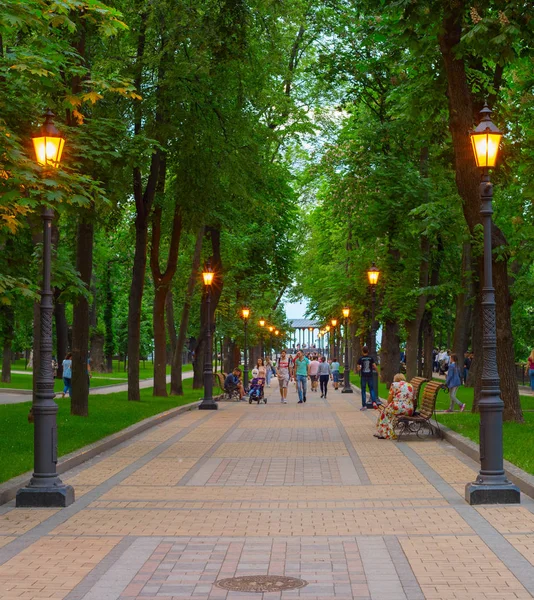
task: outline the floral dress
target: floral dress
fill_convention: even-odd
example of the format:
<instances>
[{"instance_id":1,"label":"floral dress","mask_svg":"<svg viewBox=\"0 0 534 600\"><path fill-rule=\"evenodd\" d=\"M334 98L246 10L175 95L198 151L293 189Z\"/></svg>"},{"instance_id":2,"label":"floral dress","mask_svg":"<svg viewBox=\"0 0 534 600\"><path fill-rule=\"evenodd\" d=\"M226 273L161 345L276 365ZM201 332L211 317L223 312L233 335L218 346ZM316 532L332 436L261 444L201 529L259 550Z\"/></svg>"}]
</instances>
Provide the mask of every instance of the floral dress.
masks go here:
<instances>
[{"instance_id":1,"label":"floral dress","mask_svg":"<svg viewBox=\"0 0 534 600\"><path fill-rule=\"evenodd\" d=\"M390 389L392 393L392 399L391 403L381 408L377 421L377 435L384 438L395 440L396 436L393 428L395 416L400 415L407 415L409 416L413 414L413 399L414 391L412 385L404 381L393 382Z\"/></svg>"}]
</instances>

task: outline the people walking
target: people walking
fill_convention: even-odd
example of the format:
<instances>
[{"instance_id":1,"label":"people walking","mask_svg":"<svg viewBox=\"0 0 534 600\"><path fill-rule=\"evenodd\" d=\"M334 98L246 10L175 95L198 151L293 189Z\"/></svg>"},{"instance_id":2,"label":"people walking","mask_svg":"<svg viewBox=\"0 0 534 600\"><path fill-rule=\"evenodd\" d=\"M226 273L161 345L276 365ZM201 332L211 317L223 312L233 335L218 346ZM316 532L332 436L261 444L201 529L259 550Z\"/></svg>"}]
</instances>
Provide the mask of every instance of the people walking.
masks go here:
<instances>
[{"instance_id":1,"label":"people walking","mask_svg":"<svg viewBox=\"0 0 534 600\"><path fill-rule=\"evenodd\" d=\"M534 391L534 349L533 349L530 354L528 358L528 374L529 374L531 390Z\"/></svg>"},{"instance_id":2,"label":"people walking","mask_svg":"<svg viewBox=\"0 0 534 600\"><path fill-rule=\"evenodd\" d=\"M279 384L281 400L281 403L287 403L287 394L290 377L290 365L288 357L287 359L286 351L282 350L280 358L278 359L277 372L277 376Z\"/></svg>"},{"instance_id":3,"label":"people walking","mask_svg":"<svg viewBox=\"0 0 534 600\"><path fill-rule=\"evenodd\" d=\"M331 363L332 376L333 380L334 389L337 390L339 385L340 377L340 364L336 356Z\"/></svg>"},{"instance_id":4,"label":"people walking","mask_svg":"<svg viewBox=\"0 0 534 600\"><path fill-rule=\"evenodd\" d=\"M317 392L318 388L318 369L320 364L318 360L316 355L313 355L310 362L309 367L309 371L311 386L311 392Z\"/></svg>"},{"instance_id":5,"label":"people walking","mask_svg":"<svg viewBox=\"0 0 534 600\"><path fill-rule=\"evenodd\" d=\"M273 373L273 367L272 362L270 357L267 357L265 362L266 378L266 385L270 387L270 383Z\"/></svg>"},{"instance_id":6,"label":"people walking","mask_svg":"<svg viewBox=\"0 0 534 600\"><path fill-rule=\"evenodd\" d=\"M317 374L319 378L320 383L321 397L326 399L327 395L328 383L332 375L331 367L324 356L322 356L319 363Z\"/></svg>"},{"instance_id":7,"label":"people walking","mask_svg":"<svg viewBox=\"0 0 534 600\"><path fill-rule=\"evenodd\" d=\"M463 385L467 387L467 382L472 360L468 351L464 355L464 359L463 378Z\"/></svg>"},{"instance_id":8,"label":"people walking","mask_svg":"<svg viewBox=\"0 0 534 600\"><path fill-rule=\"evenodd\" d=\"M65 397L66 393L70 397L72 393L72 355L70 352L66 354L65 358L62 363L63 367L63 377L64 387L62 397Z\"/></svg>"},{"instance_id":9,"label":"people walking","mask_svg":"<svg viewBox=\"0 0 534 600\"><path fill-rule=\"evenodd\" d=\"M373 372L377 370L375 361L373 357L369 355L369 350L367 346L362 347L362 356L359 358L357 363L359 372L361 377L361 390L362 406L360 410L367 410L366 393L366 389L368 386L372 404L376 406L377 390L374 390Z\"/></svg>"},{"instance_id":10,"label":"people walking","mask_svg":"<svg viewBox=\"0 0 534 600\"><path fill-rule=\"evenodd\" d=\"M295 359L295 372L297 384L297 390L299 399L298 403L306 403L307 382L309 375L309 368L310 362L308 358L304 356L303 352L299 351Z\"/></svg>"},{"instance_id":11,"label":"people walking","mask_svg":"<svg viewBox=\"0 0 534 600\"><path fill-rule=\"evenodd\" d=\"M458 358L456 354L452 354L450 357L450 361L447 373L447 376L445 384L449 391L451 401L449 409L445 412L452 413L454 408L454 404L458 404L460 407L460 412L464 412L465 406L456 396L456 393L461 384L461 380L460 369L458 365Z\"/></svg>"}]
</instances>

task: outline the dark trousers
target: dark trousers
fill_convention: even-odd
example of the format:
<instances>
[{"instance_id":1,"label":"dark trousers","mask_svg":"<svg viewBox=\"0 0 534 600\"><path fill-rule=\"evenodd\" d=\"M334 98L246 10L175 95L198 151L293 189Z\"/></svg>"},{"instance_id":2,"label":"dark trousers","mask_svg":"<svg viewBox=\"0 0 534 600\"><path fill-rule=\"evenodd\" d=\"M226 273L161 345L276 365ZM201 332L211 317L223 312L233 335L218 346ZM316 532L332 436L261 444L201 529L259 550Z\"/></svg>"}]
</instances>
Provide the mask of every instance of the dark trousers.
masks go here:
<instances>
[{"instance_id":1,"label":"dark trousers","mask_svg":"<svg viewBox=\"0 0 534 600\"><path fill-rule=\"evenodd\" d=\"M361 379L362 404L362 406L366 406L366 386L368 386L372 402L376 402L376 398L372 376L362 376Z\"/></svg>"},{"instance_id":2,"label":"dark trousers","mask_svg":"<svg viewBox=\"0 0 534 600\"><path fill-rule=\"evenodd\" d=\"M329 375L320 375L320 389L322 394L326 397L329 378Z\"/></svg>"}]
</instances>

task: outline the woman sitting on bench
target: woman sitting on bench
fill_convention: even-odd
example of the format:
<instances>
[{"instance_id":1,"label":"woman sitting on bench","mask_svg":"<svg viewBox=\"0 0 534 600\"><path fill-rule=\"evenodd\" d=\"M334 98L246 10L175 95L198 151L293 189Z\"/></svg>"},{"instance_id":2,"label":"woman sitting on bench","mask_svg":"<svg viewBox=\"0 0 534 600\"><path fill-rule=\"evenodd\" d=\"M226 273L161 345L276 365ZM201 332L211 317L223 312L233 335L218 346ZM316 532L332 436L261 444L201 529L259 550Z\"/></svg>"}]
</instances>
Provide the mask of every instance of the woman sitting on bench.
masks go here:
<instances>
[{"instance_id":1,"label":"woman sitting on bench","mask_svg":"<svg viewBox=\"0 0 534 600\"><path fill-rule=\"evenodd\" d=\"M377 420L377 432L373 435L379 439L396 439L394 428L395 417L399 415L413 415L413 397L414 393L413 386L407 382L403 374L399 373L394 376L394 380L390 388L387 404L380 408L380 413Z\"/></svg>"}]
</instances>

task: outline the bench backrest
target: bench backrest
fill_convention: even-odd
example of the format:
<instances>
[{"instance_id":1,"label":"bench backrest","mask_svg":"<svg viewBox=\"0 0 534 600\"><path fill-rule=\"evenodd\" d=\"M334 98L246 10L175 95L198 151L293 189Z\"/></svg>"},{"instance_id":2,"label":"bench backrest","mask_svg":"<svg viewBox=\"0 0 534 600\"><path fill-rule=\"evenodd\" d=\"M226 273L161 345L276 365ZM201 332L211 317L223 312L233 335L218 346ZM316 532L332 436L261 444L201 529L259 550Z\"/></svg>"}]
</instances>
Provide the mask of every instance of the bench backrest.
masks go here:
<instances>
[{"instance_id":1,"label":"bench backrest","mask_svg":"<svg viewBox=\"0 0 534 600\"><path fill-rule=\"evenodd\" d=\"M219 388L224 389L225 376L221 373L215 373L213 374L214 378L214 383L216 383L217 384Z\"/></svg>"},{"instance_id":2,"label":"bench backrest","mask_svg":"<svg viewBox=\"0 0 534 600\"><path fill-rule=\"evenodd\" d=\"M422 401L420 409L419 414L426 419L430 419L435 411L435 408L437 396L442 386L442 384L438 382L431 381L426 384L424 389Z\"/></svg>"},{"instance_id":3,"label":"bench backrest","mask_svg":"<svg viewBox=\"0 0 534 600\"><path fill-rule=\"evenodd\" d=\"M414 392L413 398L414 410L416 410L418 406L420 393L422 384L428 381L428 379L421 377L414 377L408 382L412 385Z\"/></svg>"}]
</instances>

